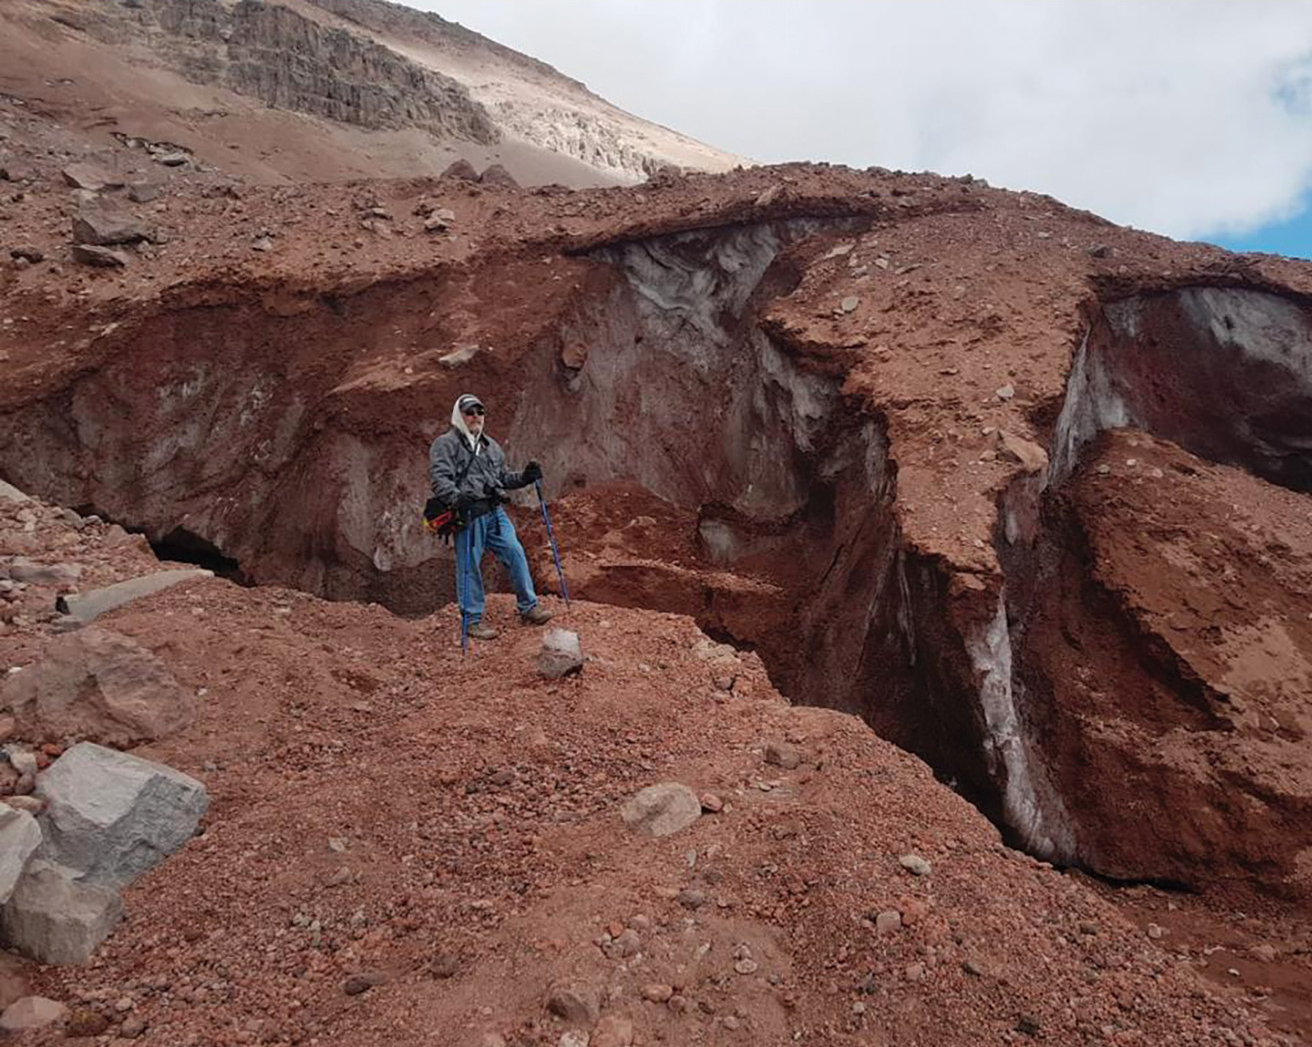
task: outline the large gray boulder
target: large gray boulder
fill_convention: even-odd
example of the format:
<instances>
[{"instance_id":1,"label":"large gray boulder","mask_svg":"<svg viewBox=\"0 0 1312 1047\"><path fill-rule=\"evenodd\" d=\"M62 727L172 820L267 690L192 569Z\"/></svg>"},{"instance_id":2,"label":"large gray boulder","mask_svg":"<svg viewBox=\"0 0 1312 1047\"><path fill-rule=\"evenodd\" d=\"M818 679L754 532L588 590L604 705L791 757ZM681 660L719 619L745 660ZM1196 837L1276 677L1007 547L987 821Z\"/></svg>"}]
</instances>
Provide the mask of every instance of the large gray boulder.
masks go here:
<instances>
[{"instance_id":1,"label":"large gray boulder","mask_svg":"<svg viewBox=\"0 0 1312 1047\"><path fill-rule=\"evenodd\" d=\"M31 814L0 802L0 904L6 903L13 893L27 867L29 860L42 842L41 828Z\"/></svg>"},{"instance_id":2,"label":"large gray boulder","mask_svg":"<svg viewBox=\"0 0 1312 1047\"><path fill-rule=\"evenodd\" d=\"M0 937L7 946L39 962L50 964L78 964L86 962L122 917L123 905L118 891L112 887L78 882L67 869L38 860L34 861L9 900L0 910Z\"/></svg>"},{"instance_id":3,"label":"large gray boulder","mask_svg":"<svg viewBox=\"0 0 1312 1047\"><path fill-rule=\"evenodd\" d=\"M121 886L146 871L191 839L208 804L208 795L202 783L172 768L84 741L72 747L40 776L36 793L48 804L40 819L46 841L40 857L75 870L81 879L91 883Z\"/></svg>"},{"instance_id":4,"label":"large gray boulder","mask_svg":"<svg viewBox=\"0 0 1312 1047\"><path fill-rule=\"evenodd\" d=\"M50 645L43 659L0 682L0 709L12 712L18 734L32 741L60 741L71 736L125 748L168 735L189 725L195 719L196 699L177 682L160 659L128 637L96 627L63 636Z\"/></svg>"}]
</instances>

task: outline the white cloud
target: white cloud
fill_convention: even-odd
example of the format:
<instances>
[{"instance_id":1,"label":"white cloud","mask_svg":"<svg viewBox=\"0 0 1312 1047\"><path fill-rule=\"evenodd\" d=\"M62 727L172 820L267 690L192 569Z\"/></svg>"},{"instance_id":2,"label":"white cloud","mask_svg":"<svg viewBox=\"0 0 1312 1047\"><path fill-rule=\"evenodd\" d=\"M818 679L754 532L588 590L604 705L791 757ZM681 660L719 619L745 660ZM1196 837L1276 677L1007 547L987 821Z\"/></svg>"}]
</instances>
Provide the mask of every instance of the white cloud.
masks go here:
<instances>
[{"instance_id":1,"label":"white cloud","mask_svg":"<svg viewBox=\"0 0 1312 1047\"><path fill-rule=\"evenodd\" d=\"M1302 0L1095 0L1043 3L1033 0L408 0L553 64L619 106L728 150L766 161L805 159L977 175L999 185L1041 191L1121 222L1177 236L1242 232L1292 214L1312 184L1312 2Z\"/></svg>"}]
</instances>

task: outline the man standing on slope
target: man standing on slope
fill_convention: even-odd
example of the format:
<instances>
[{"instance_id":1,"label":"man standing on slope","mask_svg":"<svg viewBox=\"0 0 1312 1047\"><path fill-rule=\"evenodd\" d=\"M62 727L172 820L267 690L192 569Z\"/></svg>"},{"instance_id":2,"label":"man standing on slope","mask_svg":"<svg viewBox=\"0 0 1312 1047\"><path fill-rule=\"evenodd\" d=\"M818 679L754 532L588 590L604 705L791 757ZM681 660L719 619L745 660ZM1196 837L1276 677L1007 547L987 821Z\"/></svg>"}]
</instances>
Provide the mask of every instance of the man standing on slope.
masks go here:
<instances>
[{"instance_id":1,"label":"man standing on slope","mask_svg":"<svg viewBox=\"0 0 1312 1047\"><path fill-rule=\"evenodd\" d=\"M506 491L530 485L543 477L539 463L531 460L520 474L507 470L503 449L485 433L485 407L475 395L465 394L458 398L451 413L451 428L432 443L430 450L430 478L433 497L455 510L462 524L455 536L460 608L470 637L482 640L496 639L500 631L482 622L485 602L480 563L485 549L493 552L509 572L516 593L518 614L524 624L541 625L553 616L538 603L526 557L511 520L502 507Z\"/></svg>"}]
</instances>

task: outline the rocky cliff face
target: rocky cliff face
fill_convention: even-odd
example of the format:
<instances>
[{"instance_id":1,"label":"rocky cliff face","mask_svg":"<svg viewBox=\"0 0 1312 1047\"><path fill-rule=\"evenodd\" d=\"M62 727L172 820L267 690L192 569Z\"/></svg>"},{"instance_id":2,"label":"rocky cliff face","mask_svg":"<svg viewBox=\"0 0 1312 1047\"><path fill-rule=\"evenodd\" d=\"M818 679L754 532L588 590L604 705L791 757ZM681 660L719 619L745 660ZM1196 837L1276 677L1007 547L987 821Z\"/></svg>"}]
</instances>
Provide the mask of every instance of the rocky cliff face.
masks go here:
<instances>
[{"instance_id":1,"label":"rocky cliff face","mask_svg":"<svg viewBox=\"0 0 1312 1047\"><path fill-rule=\"evenodd\" d=\"M144 38L156 60L199 83L218 84L271 105L372 129L421 128L442 136L489 144L497 141L501 134L484 107L458 82L434 70L425 68L364 36L317 23L285 5L248 0L229 5L212 0L143 0L131 5L106 5L105 15L116 9L123 23L116 25L108 19L88 24L102 31L113 30L119 39Z\"/></svg>"},{"instance_id":2,"label":"rocky cliff face","mask_svg":"<svg viewBox=\"0 0 1312 1047\"><path fill-rule=\"evenodd\" d=\"M726 170L747 161L626 113L549 65L501 45L439 15L380 0L309 0L313 5L388 43L404 42L407 52L426 64L446 70L466 86L472 97L484 104L506 134L630 181L641 180L664 167L673 166L712 171Z\"/></svg>"}]
</instances>

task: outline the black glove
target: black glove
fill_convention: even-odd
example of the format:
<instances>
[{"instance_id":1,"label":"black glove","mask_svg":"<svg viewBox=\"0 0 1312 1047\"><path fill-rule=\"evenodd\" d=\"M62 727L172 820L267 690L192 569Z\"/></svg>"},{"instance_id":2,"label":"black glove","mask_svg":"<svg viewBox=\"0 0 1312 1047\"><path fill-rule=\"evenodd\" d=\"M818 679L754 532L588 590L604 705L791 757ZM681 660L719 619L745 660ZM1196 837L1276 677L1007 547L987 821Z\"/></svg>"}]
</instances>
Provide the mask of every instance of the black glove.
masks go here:
<instances>
[{"instance_id":1,"label":"black glove","mask_svg":"<svg viewBox=\"0 0 1312 1047\"><path fill-rule=\"evenodd\" d=\"M526 466L522 474L522 479L526 485L535 483L542 479L542 470L540 464L535 460L530 460Z\"/></svg>"}]
</instances>

